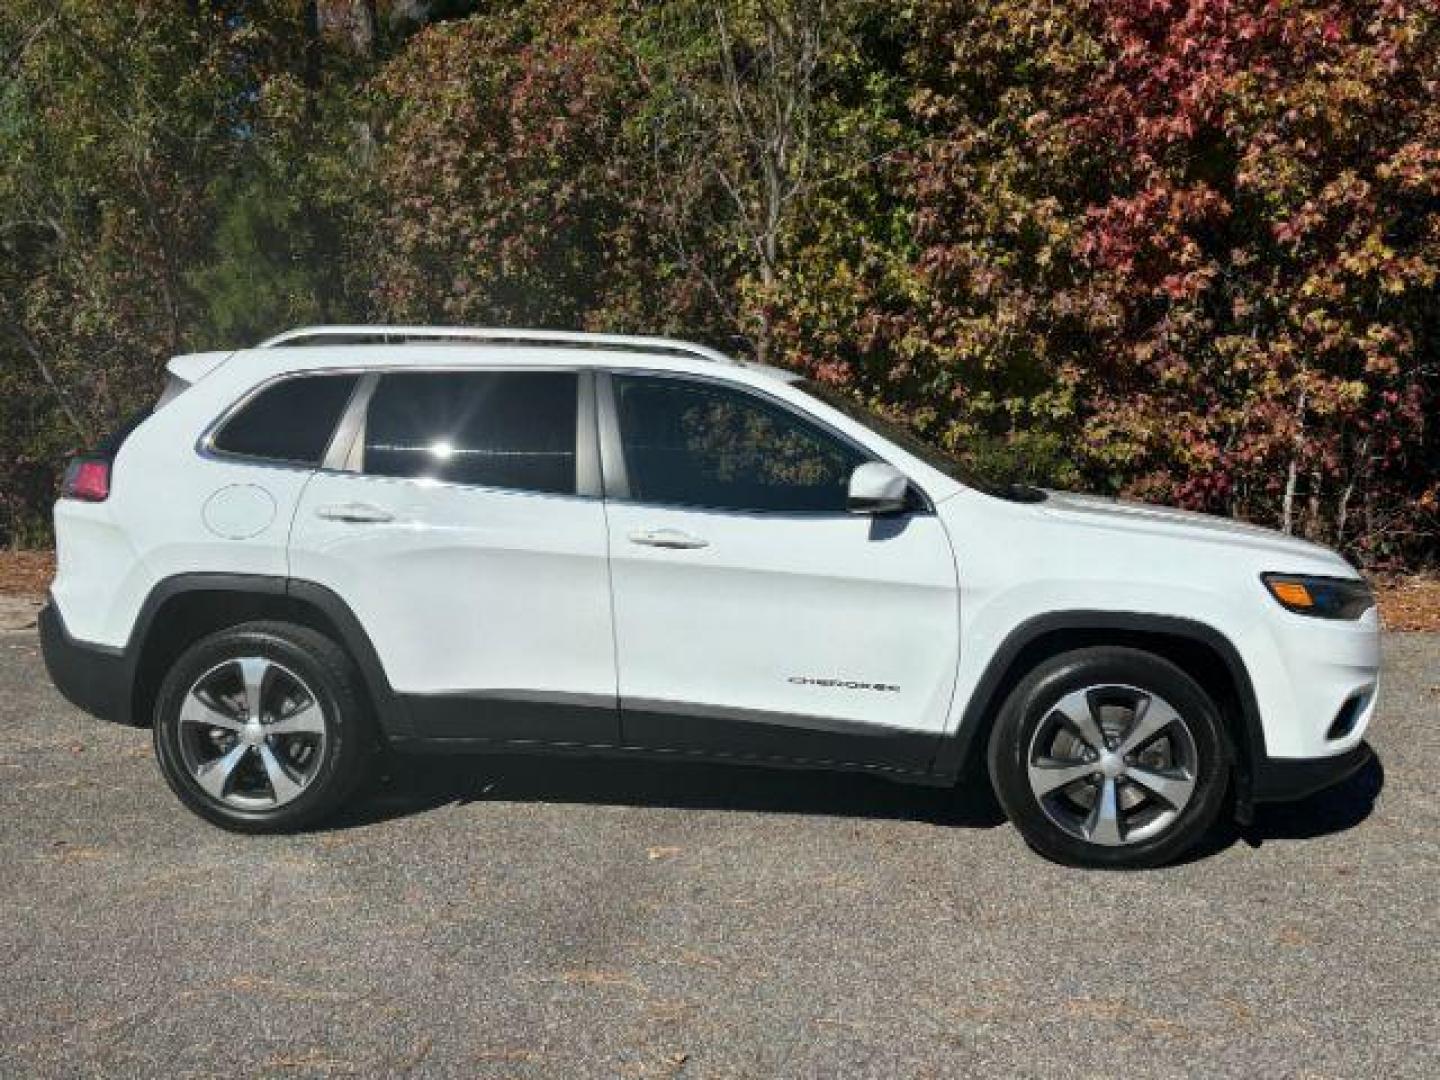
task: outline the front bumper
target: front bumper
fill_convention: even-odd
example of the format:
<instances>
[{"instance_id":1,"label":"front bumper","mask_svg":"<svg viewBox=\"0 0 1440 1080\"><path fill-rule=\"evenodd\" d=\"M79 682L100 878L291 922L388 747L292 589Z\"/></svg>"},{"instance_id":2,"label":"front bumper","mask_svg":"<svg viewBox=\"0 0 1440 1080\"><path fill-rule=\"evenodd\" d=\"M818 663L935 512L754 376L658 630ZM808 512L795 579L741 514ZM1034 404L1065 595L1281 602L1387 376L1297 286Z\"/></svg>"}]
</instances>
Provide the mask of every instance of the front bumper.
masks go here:
<instances>
[{"instance_id":1,"label":"front bumper","mask_svg":"<svg viewBox=\"0 0 1440 1080\"><path fill-rule=\"evenodd\" d=\"M38 621L42 652L49 676L60 693L73 704L100 719L127 724L131 722L131 704L132 672L127 657L122 651L80 642L71 637L53 601L41 610Z\"/></svg>"},{"instance_id":2,"label":"front bumper","mask_svg":"<svg viewBox=\"0 0 1440 1080\"><path fill-rule=\"evenodd\" d=\"M1327 757L1300 759L1264 758L1255 764L1250 783L1250 801L1254 803L1291 801L1300 799L1341 782L1353 775L1370 761L1372 753L1368 745L1362 742L1344 753Z\"/></svg>"},{"instance_id":3,"label":"front bumper","mask_svg":"<svg viewBox=\"0 0 1440 1080\"><path fill-rule=\"evenodd\" d=\"M1279 611L1265 622L1266 631L1244 655L1257 697L1264 733L1263 754L1282 761L1315 759L1344 756L1361 743L1374 716L1380 690L1381 645L1378 615L1373 609L1358 621L1323 620Z\"/></svg>"}]
</instances>

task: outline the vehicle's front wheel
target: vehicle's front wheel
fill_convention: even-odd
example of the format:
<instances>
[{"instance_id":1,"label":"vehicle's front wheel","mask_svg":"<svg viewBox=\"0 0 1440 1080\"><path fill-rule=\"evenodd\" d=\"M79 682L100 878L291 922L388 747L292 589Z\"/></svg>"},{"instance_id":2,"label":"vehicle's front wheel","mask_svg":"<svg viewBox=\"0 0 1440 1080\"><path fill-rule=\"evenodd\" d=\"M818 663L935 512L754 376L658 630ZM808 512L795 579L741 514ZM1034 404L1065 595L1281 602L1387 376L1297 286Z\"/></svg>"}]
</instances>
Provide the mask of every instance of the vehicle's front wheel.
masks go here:
<instances>
[{"instance_id":1,"label":"vehicle's front wheel","mask_svg":"<svg viewBox=\"0 0 1440 1080\"><path fill-rule=\"evenodd\" d=\"M158 761L168 784L191 810L217 824L241 832L291 831L313 824L340 807L363 777L374 743L370 720L352 663L334 642L307 627L277 622L254 622L226 629L201 640L178 658L165 678L157 698L153 732Z\"/></svg>"},{"instance_id":2,"label":"vehicle's front wheel","mask_svg":"<svg viewBox=\"0 0 1440 1080\"><path fill-rule=\"evenodd\" d=\"M1029 844L1045 857L1068 864L1112 868L1147 868L1171 861L1193 847L1212 826L1225 801L1231 754L1215 703L1188 674L1165 659L1136 649L1097 646L1057 656L1036 666L1008 696L992 732L988 758L991 777L1000 803Z\"/></svg>"}]
</instances>

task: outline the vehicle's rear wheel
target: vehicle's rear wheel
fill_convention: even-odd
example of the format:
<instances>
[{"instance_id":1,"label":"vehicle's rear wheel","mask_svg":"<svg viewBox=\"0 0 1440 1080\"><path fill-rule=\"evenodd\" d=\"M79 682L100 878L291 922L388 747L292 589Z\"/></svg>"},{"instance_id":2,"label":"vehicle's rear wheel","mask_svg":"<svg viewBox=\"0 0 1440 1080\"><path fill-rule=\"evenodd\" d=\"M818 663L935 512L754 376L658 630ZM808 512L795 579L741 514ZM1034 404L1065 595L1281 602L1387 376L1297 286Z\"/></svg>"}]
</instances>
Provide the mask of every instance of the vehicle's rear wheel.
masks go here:
<instances>
[{"instance_id":1,"label":"vehicle's rear wheel","mask_svg":"<svg viewBox=\"0 0 1440 1080\"><path fill-rule=\"evenodd\" d=\"M313 824L340 807L363 777L374 743L373 730L353 665L337 644L307 627L275 622L255 622L223 630L196 643L173 664L156 699L154 738L158 761L168 784L189 808L216 824L242 832L290 831Z\"/></svg>"},{"instance_id":2,"label":"vehicle's rear wheel","mask_svg":"<svg viewBox=\"0 0 1440 1080\"><path fill-rule=\"evenodd\" d=\"M1098 647L1064 654L1043 662L1020 682L1003 706L991 736L989 762L992 781L1003 808L1029 844L1044 856L1068 864L1114 868L1150 867L1169 862L1193 847L1213 824L1224 803L1230 771L1230 752L1219 714L1211 698L1180 667L1152 654L1128 648Z\"/></svg>"}]
</instances>

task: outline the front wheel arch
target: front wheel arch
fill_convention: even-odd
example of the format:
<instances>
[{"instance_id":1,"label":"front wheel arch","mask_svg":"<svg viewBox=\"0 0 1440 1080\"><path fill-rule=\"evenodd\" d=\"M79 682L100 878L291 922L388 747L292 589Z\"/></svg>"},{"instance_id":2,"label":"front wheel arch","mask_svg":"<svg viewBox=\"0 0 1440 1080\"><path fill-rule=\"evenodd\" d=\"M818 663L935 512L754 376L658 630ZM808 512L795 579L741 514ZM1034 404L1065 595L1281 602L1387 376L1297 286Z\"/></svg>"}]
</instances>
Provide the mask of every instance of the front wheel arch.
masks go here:
<instances>
[{"instance_id":1,"label":"front wheel arch","mask_svg":"<svg viewBox=\"0 0 1440 1080\"><path fill-rule=\"evenodd\" d=\"M1165 865L1194 851L1224 809L1231 784L1233 748L1213 699L1200 684L1175 665L1153 653L1126 647L1094 646L1059 654L1033 668L1009 695L988 741L987 765L999 801L1029 845L1047 858L1067 864L1108 869L1138 869Z\"/></svg>"},{"instance_id":2,"label":"front wheel arch","mask_svg":"<svg viewBox=\"0 0 1440 1080\"><path fill-rule=\"evenodd\" d=\"M938 774L973 777L987 783L984 752L1000 710L1015 687L1033 668L1062 653L1095 646L1119 646L1147 652L1173 663L1203 687L1218 705L1233 751L1232 766L1236 774L1237 795L1242 811L1248 805L1253 763L1264 759L1265 745L1259 710L1247 669L1237 649L1223 633L1208 625L1191 619L1142 613L1078 610L1036 616L1015 628L997 648L966 706L955 736L944 741L931 769Z\"/></svg>"}]
</instances>

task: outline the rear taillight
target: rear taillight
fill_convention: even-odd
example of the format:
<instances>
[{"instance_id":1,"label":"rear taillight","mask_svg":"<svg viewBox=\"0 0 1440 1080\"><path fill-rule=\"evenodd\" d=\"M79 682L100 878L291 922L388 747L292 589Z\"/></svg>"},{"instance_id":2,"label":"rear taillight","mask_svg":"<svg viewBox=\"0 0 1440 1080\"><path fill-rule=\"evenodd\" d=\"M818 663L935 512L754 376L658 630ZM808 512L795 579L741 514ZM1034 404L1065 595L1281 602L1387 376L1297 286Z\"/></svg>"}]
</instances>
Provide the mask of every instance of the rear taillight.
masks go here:
<instances>
[{"instance_id":1,"label":"rear taillight","mask_svg":"<svg viewBox=\"0 0 1440 1080\"><path fill-rule=\"evenodd\" d=\"M83 457L74 459L69 463L62 482L61 497L93 502L105 501L110 493L111 461L103 458Z\"/></svg>"}]
</instances>

